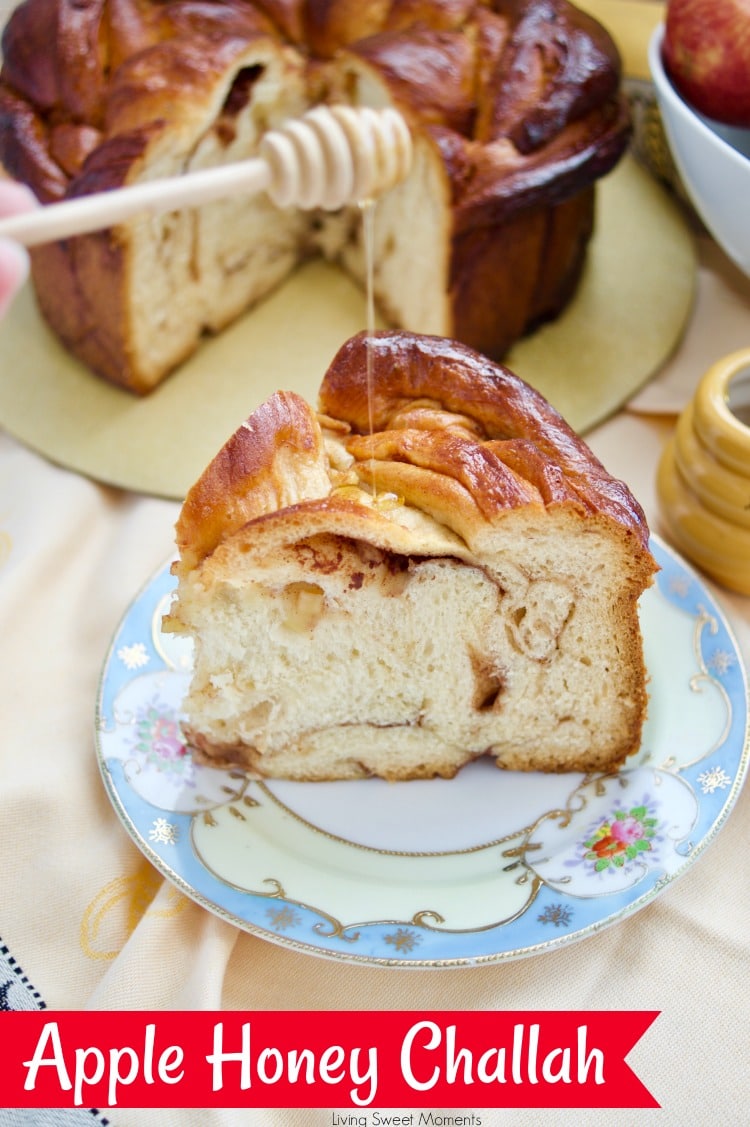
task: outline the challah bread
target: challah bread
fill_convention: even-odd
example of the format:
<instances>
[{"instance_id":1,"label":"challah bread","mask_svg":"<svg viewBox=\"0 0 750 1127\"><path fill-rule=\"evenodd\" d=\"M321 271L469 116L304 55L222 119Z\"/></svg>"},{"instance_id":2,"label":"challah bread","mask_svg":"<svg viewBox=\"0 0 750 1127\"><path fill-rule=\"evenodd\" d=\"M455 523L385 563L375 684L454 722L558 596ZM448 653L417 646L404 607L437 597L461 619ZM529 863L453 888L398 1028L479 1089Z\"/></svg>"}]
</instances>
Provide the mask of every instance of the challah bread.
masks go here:
<instances>
[{"instance_id":1,"label":"challah bread","mask_svg":"<svg viewBox=\"0 0 750 1127\"><path fill-rule=\"evenodd\" d=\"M375 227L375 293L383 315L395 325L459 339L498 359L529 329L561 312L577 285L594 221L594 184L617 162L629 139L629 116L619 89L619 57L606 31L564 0L267 0L95 0L76 6L65 0L23 0L5 28L0 79L0 160L10 174L29 184L44 203L255 156L262 133L317 102L397 106L412 129L416 155L410 177L379 201ZM217 201L196 209L136 218L109 231L71 239L33 250L33 278L41 311L67 347L96 372L138 393L147 393L197 347L203 334L218 331L279 284L307 256L321 252L361 280L364 274L360 214L355 205L335 215L276 209L263 196Z\"/></svg>"},{"instance_id":2,"label":"challah bread","mask_svg":"<svg viewBox=\"0 0 750 1127\"><path fill-rule=\"evenodd\" d=\"M185 706L187 738L208 761L236 763L261 776L302 779L451 777L468 760L488 753L502 767L520 770L582 771L615 769L638 745L647 700L637 602L655 570L643 513L623 483L613 479L548 403L510 371L456 342L397 331L353 338L337 353L322 383L318 414L295 393L276 392L240 427L188 493L177 524L177 594L164 629L193 636L196 664ZM373 395L368 407L368 349Z\"/></svg>"}]
</instances>

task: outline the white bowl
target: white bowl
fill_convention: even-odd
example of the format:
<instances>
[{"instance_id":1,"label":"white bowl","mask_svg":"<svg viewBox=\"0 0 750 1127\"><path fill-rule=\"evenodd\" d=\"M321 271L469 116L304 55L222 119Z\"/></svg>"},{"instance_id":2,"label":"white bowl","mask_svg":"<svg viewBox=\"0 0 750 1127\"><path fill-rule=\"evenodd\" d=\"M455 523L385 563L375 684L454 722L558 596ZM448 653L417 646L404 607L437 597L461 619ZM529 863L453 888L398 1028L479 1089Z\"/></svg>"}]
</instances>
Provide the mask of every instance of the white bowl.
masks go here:
<instances>
[{"instance_id":1,"label":"white bowl","mask_svg":"<svg viewBox=\"0 0 750 1127\"><path fill-rule=\"evenodd\" d=\"M649 63L665 133L677 168L688 196L708 229L727 254L746 275L750 276L750 130L723 126L708 120L693 109L679 96L666 74L661 56L664 28L661 24L653 34L649 44Z\"/></svg>"}]
</instances>

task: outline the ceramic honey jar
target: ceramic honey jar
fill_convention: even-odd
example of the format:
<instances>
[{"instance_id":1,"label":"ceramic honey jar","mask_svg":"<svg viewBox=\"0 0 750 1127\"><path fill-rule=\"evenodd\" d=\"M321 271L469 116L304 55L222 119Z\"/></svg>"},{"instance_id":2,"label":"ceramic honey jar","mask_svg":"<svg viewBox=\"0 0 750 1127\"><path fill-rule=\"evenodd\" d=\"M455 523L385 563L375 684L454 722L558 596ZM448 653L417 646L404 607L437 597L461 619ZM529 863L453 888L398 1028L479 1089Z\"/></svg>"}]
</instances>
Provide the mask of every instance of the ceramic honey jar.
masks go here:
<instances>
[{"instance_id":1,"label":"ceramic honey jar","mask_svg":"<svg viewBox=\"0 0 750 1127\"><path fill-rule=\"evenodd\" d=\"M657 492L666 529L676 547L710 577L730 589L750 596L750 347L725 356L712 365L702 378L692 401L681 414L674 433L664 450L657 473Z\"/></svg>"}]
</instances>

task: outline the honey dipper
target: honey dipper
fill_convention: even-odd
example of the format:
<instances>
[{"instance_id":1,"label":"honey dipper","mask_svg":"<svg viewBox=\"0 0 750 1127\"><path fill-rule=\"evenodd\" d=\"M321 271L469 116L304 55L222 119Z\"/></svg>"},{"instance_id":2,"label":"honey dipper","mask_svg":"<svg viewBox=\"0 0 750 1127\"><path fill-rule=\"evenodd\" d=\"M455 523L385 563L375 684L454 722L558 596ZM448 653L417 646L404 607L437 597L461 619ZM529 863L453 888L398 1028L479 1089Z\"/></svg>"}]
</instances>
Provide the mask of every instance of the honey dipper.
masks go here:
<instances>
[{"instance_id":1,"label":"honey dipper","mask_svg":"<svg viewBox=\"0 0 750 1127\"><path fill-rule=\"evenodd\" d=\"M406 176L411 162L411 137L402 116L394 109L379 110L341 106L318 106L298 119L291 120L263 135L257 158L67 200L0 220L0 237L9 237L28 247L110 227L138 213L176 210L199 205L233 194L266 192L275 205L335 210L346 204L378 196Z\"/></svg>"}]
</instances>

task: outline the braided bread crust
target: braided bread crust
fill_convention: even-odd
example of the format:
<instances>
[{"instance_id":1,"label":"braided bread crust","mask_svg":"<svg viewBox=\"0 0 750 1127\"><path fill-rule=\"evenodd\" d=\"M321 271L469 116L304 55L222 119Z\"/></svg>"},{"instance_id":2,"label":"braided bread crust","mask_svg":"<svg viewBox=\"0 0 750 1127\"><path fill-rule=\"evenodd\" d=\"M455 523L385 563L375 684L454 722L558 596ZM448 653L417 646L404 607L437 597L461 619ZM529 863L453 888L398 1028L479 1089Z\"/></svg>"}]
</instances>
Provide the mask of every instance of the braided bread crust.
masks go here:
<instances>
[{"instance_id":1,"label":"braided bread crust","mask_svg":"<svg viewBox=\"0 0 750 1127\"><path fill-rule=\"evenodd\" d=\"M453 337L499 359L520 336L561 311L577 285L594 222L594 184L616 164L629 139L617 51L605 30L565 0L382 0L366 4L345 0L137 0L24 0L5 27L0 85L0 161L47 202L255 155L262 132L319 101L396 106L407 118L416 141L414 172L381 202L376 241L376 295L385 317L404 328ZM218 331L273 288L307 255L323 251L361 281L365 267L356 208L331 216L279 213L264 200L221 201L193 211L133 220L114 229L34 250L32 275L43 314L71 351L109 379L144 394L195 349L204 333Z\"/></svg>"}]
</instances>

